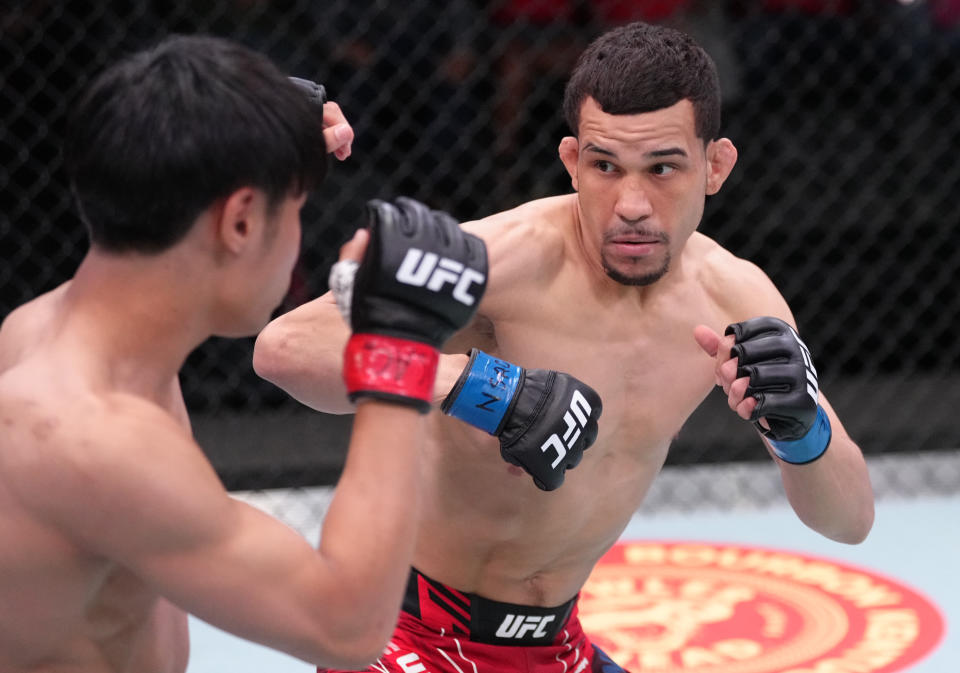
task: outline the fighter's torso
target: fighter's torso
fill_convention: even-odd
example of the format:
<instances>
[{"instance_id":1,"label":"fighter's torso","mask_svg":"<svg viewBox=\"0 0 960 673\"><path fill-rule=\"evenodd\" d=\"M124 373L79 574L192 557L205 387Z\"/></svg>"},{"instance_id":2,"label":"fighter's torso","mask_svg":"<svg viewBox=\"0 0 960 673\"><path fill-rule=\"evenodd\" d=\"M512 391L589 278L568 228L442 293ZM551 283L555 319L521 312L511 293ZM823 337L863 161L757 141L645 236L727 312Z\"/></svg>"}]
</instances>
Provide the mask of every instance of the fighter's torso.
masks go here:
<instances>
[{"instance_id":1,"label":"fighter's torso","mask_svg":"<svg viewBox=\"0 0 960 673\"><path fill-rule=\"evenodd\" d=\"M454 587L500 601L525 604L558 605L575 594L586 579L596 560L615 542L663 464L673 437L714 385L714 362L698 346L692 335L696 324L723 325L728 318L698 275L673 284L639 302L633 294L618 298L598 297L579 264L565 264L534 292L512 291L507 312L479 319L474 346L523 366L566 371L595 388L604 402L598 438L575 469L567 471L565 483L555 492L540 492L525 473L501 460L496 440L454 419L435 414L436 441L429 442L424 519L415 560L418 569ZM703 241L699 241L683 254L700 255Z\"/></svg>"},{"instance_id":2,"label":"fighter's torso","mask_svg":"<svg viewBox=\"0 0 960 673\"><path fill-rule=\"evenodd\" d=\"M68 426L80 416L98 413L98 397L67 363L54 335L62 287L20 308L0 333L0 415L5 430L0 441L0 606L0 670L11 673L25 671L103 673L132 672L181 673L186 667L188 644L186 615L163 599L123 567L85 549L36 510L24 504L22 488L49 488L44 483L29 484L30 469L42 469L42 461L57 459L44 454L43 434L62 424ZM188 424L181 396L172 394L168 412ZM95 506L96 492L90 492L87 500L77 498L76 507ZM23 467L36 459L34 468Z\"/></svg>"}]
</instances>

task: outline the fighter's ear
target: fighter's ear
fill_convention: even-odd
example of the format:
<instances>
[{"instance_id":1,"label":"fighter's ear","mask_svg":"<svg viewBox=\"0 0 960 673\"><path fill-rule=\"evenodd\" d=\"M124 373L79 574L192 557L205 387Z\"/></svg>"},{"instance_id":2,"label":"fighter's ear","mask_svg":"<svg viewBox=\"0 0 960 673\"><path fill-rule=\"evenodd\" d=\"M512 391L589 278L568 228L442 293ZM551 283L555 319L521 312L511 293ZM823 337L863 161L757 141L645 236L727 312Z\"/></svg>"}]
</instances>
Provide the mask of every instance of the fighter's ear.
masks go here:
<instances>
[{"instance_id":1,"label":"fighter's ear","mask_svg":"<svg viewBox=\"0 0 960 673\"><path fill-rule=\"evenodd\" d=\"M706 194L711 195L717 193L731 172L737 160L738 154L736 148L728 138L720 138L709 143L706 150L707 166L707 179Z\"/></svg>"},{"instance_id":2,"label":"fighter's ear","mask_svg":"<svg viewBox=\"0 0 960 673\"><path fill-rule=\"evenodd\" d=\"M239 254L249 245L259 224L257 202L257 191L250 187L241 187L227 196L218 210L214 224L217 243L226 250L234 254Z\"/></svg>"},{"instance_id":3,"label":"fighter's ear","mask_svg":"<svg viewBox=\"0 0 960 673\"><path fill-rule=\"evenodd\" d=\"M572 185L574 190L578 191L578 170L579 148L579 142L577 138L572 136L566 136L561 141L558 150L561 160L566 170L570 176Z\"/></svg>"}]
</instances>

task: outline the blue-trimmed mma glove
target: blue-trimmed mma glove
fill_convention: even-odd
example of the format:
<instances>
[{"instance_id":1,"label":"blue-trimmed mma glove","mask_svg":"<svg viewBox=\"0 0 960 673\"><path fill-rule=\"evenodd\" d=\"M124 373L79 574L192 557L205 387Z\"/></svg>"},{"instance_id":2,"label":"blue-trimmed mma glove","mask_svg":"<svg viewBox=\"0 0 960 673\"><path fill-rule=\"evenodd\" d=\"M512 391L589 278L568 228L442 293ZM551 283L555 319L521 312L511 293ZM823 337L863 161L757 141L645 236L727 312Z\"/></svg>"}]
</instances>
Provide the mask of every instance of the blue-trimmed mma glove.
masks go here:
<instances>
[{"instance_id":1,"label":"blue-trimmed mma glove","mask_svg":"<svg viewBox=\"0 0 960 673\"><path fill-rule=\"evenodd\" d=\"M477 349L471 349L469 362L441 406L442 411L499 438L501 454L504 460L520 467L530 474L538 488L547 491L554 490L563 483L565 472L579 463L585 450L596 440L602 405L599 395L589 386L568 374L550 370L526 369L487 354Z\"/></svg>"},{"instance_id":2,"label":"blue-trimmed mma glove","mask_svg":"<svg viewBox=\"0 0 960 673\"><path fill-rule=\"evenodd\" d=\"M831 440L831 426L826 413L818 402L818 379L809 351L794 329L782 320L772 317L760 317L727 326L725 334L734 334L735 342L730 355L738 359L737 378L750 377L745 396L753 396L758 402L750 419L758 430L766 437L774 452L781 460L794 464L810 463L824 454ZM769 430L758 422L761 418L766 420Z\"/></svg>"},{"instance_id":3,"label":"blue-trimmed mma glove","mask_svg":"<svg viewBox=\"0 0 960 673\"><path fill-rule=\"evenodd\" d=\"M330 285L341 311L354 330L345 348L343 374L350 400L373 398L411 405L423 413L430 411L440 347L451 335L471 321L486 287L488 254L482 240L461 230L456 221L445 212L432 210L418 201L401 197L392 203L374 199L367 204L370 239L360 264L338 262L331 271Z\"/></svg>"}]
</instances>

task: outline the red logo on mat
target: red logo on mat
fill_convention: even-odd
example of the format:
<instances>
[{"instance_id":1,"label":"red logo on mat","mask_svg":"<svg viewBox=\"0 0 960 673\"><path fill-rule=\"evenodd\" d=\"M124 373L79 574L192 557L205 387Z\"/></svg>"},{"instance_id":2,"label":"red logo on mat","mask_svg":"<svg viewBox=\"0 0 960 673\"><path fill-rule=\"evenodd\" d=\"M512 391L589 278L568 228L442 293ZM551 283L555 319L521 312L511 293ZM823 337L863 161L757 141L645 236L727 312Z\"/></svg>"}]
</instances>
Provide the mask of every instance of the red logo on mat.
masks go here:
<instances>
[{"instance_id":1,"label":"red logo on mat","mask_svg":"<svg viewBox=\"0 0 960 673\"><path fill-rule=\"evenodd\" d=\"M581 593L580 616L585 631L598 646L625 668L651 673L821 673L825 672L890 673L901 671L933 650L943 635L943 620L936 606L912 589L869 571L828 560L785 551L717 544L645 542L618 544L601 559Z\"/></svg>"}]
</instances>

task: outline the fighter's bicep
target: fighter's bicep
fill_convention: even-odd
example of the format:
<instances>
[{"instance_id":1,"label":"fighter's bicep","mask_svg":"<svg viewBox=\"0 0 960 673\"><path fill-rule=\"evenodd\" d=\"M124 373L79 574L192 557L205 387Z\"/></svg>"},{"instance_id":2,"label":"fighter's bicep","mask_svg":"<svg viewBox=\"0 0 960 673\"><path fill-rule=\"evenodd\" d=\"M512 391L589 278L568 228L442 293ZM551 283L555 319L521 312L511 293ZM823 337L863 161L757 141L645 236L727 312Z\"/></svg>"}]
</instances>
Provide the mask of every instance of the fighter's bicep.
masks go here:
<instances>
[{"instance_id":1,"label":"fighter's bicep","mask_svg":"<svg viewBox=\"0 0 960 673\"><path fill-rule=\"evenodd\" d=\"M287 620L298 620L295 608L304 606L302 600L331 587L321 587L326 576L320 573L320 558L313 547L296 531L251 505L230 498L219 522L208 521L204 531L195 526L193 534L181 535L181 545L151 550L132 559L133 569L167 598L183 609L226 630L260 641ZM248 609L251 604L258 607L253 613Z\"/></svg>"}]
</instances>

